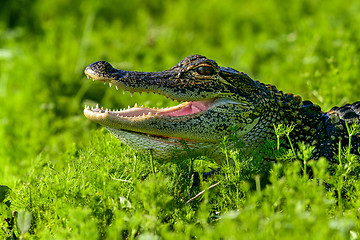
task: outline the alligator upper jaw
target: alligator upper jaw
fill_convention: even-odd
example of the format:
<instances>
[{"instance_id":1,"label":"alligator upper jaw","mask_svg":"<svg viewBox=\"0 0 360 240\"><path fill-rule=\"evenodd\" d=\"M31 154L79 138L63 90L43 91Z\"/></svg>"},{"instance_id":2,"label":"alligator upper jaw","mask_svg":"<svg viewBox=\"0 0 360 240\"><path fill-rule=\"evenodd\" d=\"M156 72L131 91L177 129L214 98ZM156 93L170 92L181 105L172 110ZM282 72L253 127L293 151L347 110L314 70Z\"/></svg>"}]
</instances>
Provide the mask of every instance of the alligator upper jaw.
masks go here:
<instances>
[{"instance_id":1,"label":"alligator upper jaw","mask_svg":"<svg viewBox=\"0 0 360 240\"><path fill-rule=\"evenodd\" d=\"M218 89L209 90L213 82L213 79L204 77L203 79L195 79L197 78L189 79L183 76L181 71L182 70L174 67L170 69L159 72L146 72L128 71L116 69L110 64L104 61L98 61L86 67L85 74L89 78L106 83L109 83L110 87L113 86L124 91L129 91L131 94L135 92L149 92L156 93L180 102L189 101L200 101L206 99L211 99L220 97L225 94Z\"/></svg>"}]
</instances>

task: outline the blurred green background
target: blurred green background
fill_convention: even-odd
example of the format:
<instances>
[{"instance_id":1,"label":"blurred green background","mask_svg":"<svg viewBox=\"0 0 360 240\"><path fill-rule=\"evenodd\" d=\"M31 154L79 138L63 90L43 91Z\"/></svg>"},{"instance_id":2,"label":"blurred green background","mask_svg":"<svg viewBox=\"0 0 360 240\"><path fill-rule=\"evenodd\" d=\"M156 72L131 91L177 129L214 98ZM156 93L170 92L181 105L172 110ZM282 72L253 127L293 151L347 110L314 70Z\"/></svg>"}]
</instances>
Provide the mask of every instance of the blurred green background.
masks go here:
<instances>
[{"instance_id":1,"label":"blurred green background","mask_svg":"<svg viewBox=\"0 0 360 240\"><path fill-rule=\"evenodd\" d=\"M0 5L0 184L11 187L13 204L5 211L11 216L11 210L27 209L37 221L33 221L31 236L35 238L42 228L60 229L57 236L66 236L77 222L83 222L83 228L104 233L114 214L119 216L116 220L119 226L124 223L122 208L112 203L117 201L118 182L108 183L113 192L104 190L110 175L107 171L122 172L116 168L117 158L113 143L106 145L110 136L98 126L85 118L82 113L85 104L92 105L98 104L111 108L121 108L136 103L151 106L164 106L171 103L161 96L145 95L141 99L137 93L132 98L102 84L90 81L84 77L83 71L88 64L98 60L106 60L118 68L127 70L156 71L170 68L188 55L200 54L217 61L219 65L231 67L244 72L256 80L276 85L280 90L297 94L319 105L326 111L335 105L341 105L359 100L360 50L360 1L320 0L285 1L281 0L231 0L227 1L211 0L175 0L171 1L151 0L112 1L80 0L1 0ZM142 176L134 179L136 191L132 196L135 203L139 191L138 206L142 206L143 199L157 198L148 194L149 183L142 184ZM326 208L330 205L321 205L324 198L315 187L314 194L321 204L311 208L320 210L323 221L330 221ZM308 221L313 233L317 233L317 227L323 225L323 230L332 235L332 230L314 218L314 222ZM284 216L283 233L287 233L288 211L281 215L281 208L275 215L274 227L277 217ZM98 155L90 153L100 142L107 147L103 152L94 150ZM137 224L142 226L143 212L135 210ZM249 211L256 223L262 215ZM300 226L303 218L302 212L293 224ZM203 219L207 219L210 210L203 208ZM97 219L97 230L87 216ZM168 187L165 182L159 185L161 192ZM135 189L132 185L127 189L121 191L130 193ZM7 223L0 221L3 231L7 230ZM185 213L183 218L192 223L192 218ZM76 172L79 166L84 166L84 172ZM290 216L295 208L290 204ZM92 161L105 168L99 169ZM257 234L258 229L254 228L252 233ZM88 167L94 172L85 172ZM294 181L294 190L299 186ZM159 212L164 212L160 203ZM302 201L293 200L295 205ZM301 228L298 237L302 239ZM274 229L270 223L270 233ZM261 200L255 198L254 204ZM302 192L296 196L303 197Z\"/></svg>"},{"instance_id":2,"label":"blurred green background","mask_svg":"<svg viewBox=\"0 0 360 240\"><path fill-rule=\"evenodd\" d=\"M0 182L7 184L15 181L18 175L24 174L34 158L44 154L56 162L61 162L61 156L73 143L85 145L90 137L89 129L98 127L83 117L82 110L85 103L93 104L98 102L108 107L118 108L147 100L133 99L84 78L83 69L89 64L98 60L110 61L115 67L131 70L152 71L168 69L187 55L201 54L215 60L222 66L228 66L247 73L256 80L274 84L283 91L298 94L317 103L327 110L332 106L359 100L359 83L360 1L334 1L308 0L288 2L277 0L246 1L188 0L163 1L159 0L146 1L138 0L127 1L63 0L52 1L38 0L2 0L0 10L0 100L1 104L0 119ZM166 100L154 97L152 105L166 105Z\"/></svg>"}]
</instances>

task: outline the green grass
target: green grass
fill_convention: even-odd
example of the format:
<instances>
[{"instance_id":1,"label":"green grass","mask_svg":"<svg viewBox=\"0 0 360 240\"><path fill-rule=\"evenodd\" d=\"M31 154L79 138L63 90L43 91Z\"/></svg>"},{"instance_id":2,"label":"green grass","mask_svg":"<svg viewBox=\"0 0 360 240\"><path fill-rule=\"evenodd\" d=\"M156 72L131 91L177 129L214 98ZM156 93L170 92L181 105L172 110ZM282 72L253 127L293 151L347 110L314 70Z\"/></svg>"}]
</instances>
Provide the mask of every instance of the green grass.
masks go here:
<instances>
[{"instance_id":1,"label":"green grass","mask_svg":"<svg viewBox=\"0 0 360 240\"><path fill-rule=\"evenodd\" d=\"M170 68L187 55L201 54L215 60L222 66L228 66L247 73L256 80L274 84L285 92L292 92L312 101L327 110L334 106L359 100L360 53L360 3L356 1L297 1L293 3L275 0L257 1L159 1L89 1L2 0L0 11L0 238L14 239L191 239L358 239L360 235L359 214L359 161L344 150L340 155L341 164L329 167L325 160L307 161L307 148L295 153L300 160L294 161L294 152L280 151L276 163L267 164L257 157L244 159L239 152L228 153L237 160L234 167L224 166L220 173L209 179L201 180L199 185L194 184L193 171L204 172L217 165L205 157L183 160L179 163L164 163L153 160L155 175L150 157L135 152L122 144L105 130L85 118L82 114L84 104L99 104L111 108L122 108L135 103L151 106L164 106L172 103L161 97L152 95L141 97L118 94L116 90L88 80L83 75L84 68L96 60L107 60L117 68L146 71L156 71ZM305 163L313 168L314 178L309 179L304 167Z\"/></svg>"}]
</instances>

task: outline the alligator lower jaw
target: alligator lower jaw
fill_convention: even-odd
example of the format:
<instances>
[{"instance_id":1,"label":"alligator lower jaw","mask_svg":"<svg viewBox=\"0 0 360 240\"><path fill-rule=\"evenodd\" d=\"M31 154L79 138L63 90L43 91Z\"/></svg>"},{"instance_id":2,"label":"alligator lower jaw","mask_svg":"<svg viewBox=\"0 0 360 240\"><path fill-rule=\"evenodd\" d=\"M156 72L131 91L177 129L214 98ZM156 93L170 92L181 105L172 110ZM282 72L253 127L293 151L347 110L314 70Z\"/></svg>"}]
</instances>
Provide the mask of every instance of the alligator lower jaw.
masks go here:
<instances>
[{"instance_id":1,"label":"alligator lower jaw","mask_svg":"<svg viewBox=\"0 0 360 240\"><path fill-rule=\"evenodd\" d=\"M175 157L179 157L183 156L190 157L195 157L201 155L209 155L214 153L212 151L216 150L215 146L217 145L210 143L203 143L191 140L174 138L148 134L137 132L128 131L120 129L107 128L110 132L123 143L128 146L142 153L149 153L155 158L159 160L163 160L167 161Z\"/></svg>"},{"instance_id":2,"label":"alligator lower jaw","mask_svg":"<svg viewBox=\"0 0 360 240\"><path fill-rule=\"evenodd\" d=\"M148 137L152 136L157 139L165 140L166 138L174 140L177 142L181 140L192 141L191 139L182 138L181 136L167 136L164 134L153 133L151 131L145 131L142 129L133 126L146 124L146 123L155 119L177 122L177 120L182 121L186 121L187 117L191 118L196 115L197 116L205 112L221 99L216 98L205 100L189 102L184 102L176 106L164 108L153 108L139 107L136 105L132 108L120 110L112 110L100 108L98 106L94 107L85 106L84 115L89 119L114 130L118 129L118 130L147 135Z\"/></svg>"}]
</instances>

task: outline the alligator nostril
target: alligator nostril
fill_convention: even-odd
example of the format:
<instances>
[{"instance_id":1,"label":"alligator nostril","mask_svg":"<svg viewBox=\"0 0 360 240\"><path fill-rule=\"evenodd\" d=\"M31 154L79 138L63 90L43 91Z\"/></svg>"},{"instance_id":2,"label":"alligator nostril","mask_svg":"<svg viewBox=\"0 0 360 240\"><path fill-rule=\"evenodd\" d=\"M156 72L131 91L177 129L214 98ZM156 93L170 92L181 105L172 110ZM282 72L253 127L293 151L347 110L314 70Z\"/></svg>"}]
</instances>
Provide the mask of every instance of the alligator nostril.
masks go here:
<instances>
[{"instance_id":1,"label":"alligator nostril","mask_svg":"<svg viewBox=\"0 0 360 240\"><path fill-rule=\"evenodd\" d=\"M112 65L105 61L97 61L87 66L84 72L87 76L92 78L98 80L104 79L104 76L109 76L109 75L114 73L117 71L116 69L112 67Z\"/></svg>"}]
</instances>

